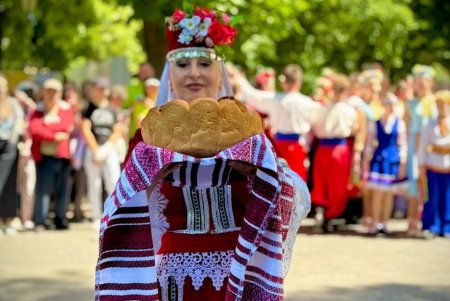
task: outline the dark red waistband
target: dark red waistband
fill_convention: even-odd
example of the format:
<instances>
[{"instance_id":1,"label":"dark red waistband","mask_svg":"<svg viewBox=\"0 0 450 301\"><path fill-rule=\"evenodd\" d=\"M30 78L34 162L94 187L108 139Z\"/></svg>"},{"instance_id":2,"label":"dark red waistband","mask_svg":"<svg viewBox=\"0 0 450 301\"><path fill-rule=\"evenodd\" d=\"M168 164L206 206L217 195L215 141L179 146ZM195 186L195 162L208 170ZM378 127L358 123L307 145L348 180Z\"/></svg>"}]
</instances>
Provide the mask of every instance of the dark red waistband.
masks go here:
<instances>
[{"instance_id":1,"label":"dark red waistband","mask_svg":"<svg viewBox=\"0 0 450 301\"><path fill-rule=\"evenodd\" d=\"M167 232L163 235L161 247L157 254L188 252L206 252L219 251L234 250L236 246L239 233L239 231L235 231L219 234L183 234L171 232Z\"/></svg>"}]
</instances>

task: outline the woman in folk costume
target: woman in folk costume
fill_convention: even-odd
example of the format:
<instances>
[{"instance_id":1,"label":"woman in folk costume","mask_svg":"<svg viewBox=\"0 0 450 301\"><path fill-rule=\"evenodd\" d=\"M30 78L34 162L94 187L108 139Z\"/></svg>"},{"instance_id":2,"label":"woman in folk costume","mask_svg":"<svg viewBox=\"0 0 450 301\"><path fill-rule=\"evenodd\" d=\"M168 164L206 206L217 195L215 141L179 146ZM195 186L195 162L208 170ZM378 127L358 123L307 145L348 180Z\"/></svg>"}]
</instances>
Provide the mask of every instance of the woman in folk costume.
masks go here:
<instances>
[{"instance_id":1,"label":"woman in folk costume","mask_svg":"<svg viewBox=\"0 0 450 301\"><path fill-rule=\"evenodd\" d=\"M151 110L143 122L142 133L145 142L139 142L130 155L113 194L106 201L100 232L100 249L96 272L96 301L129 300L283 300L283 280L286 274L294 241L300 222L309 211L310 203L306 186L295 173L279 163L263 130L262 122L257 114L233 99L216 100L230 95L230 88L222 59L212 47L230 44L236 33L227 15L196 7L192 12L176 11L168 21L167 37L169 49L158 96L157 107Z\"/></svg>"},{"instance_id":2,"label":"woman in folk costume","mask_svg":"<svg viewBox=\"0 0 450 301\"><path fill-rule=\"evenodd\" d=\"M432 120L428 125L424 127L421 133L418 151L418 161L420 173L419 178L420 187L423 189L427 184L428 192L428 201L425 202L422 218L422 230L424 230L426 235L434 236L439 235L446 237L450 237L450 90L436 92L436 100L438 115L437 119Z\"/></svg>"},{"instance_id":3,"label":"woman in folk costume","mask_svg":"<svg viewBox=\"0 0 450 301\"><path fill-rule=\"evenodd\" d=\"M351 152L346 139L357 132L357 115L355 109L345 102L345 93L349 85L349 80L343 75L337 74L330 77L333 85L332 103L319 109L313 122L313 130L315 135L319 140L319 144L314 158L313 167L313 188L311 195L313 204L325 210L317 210L317 219L320 224L324 218L323 230L327 232L331 230L328 222L332 219L338 218L345 210L347 203L348 195L347 188L350 171L350 156Z\"/></svg>"},{"instance_id":4,"label":"woman in folk costume","mask_svg":"<svg viewBox=\"0 0 450 301\"><path fill-rule=\"evenodd\" d=\"M435 98L432 91L433 86L434 68L423 65L415 65L412 70L413 80L414 98L407 103L405 118L407 120L408 138L408 148L407 173L409 184L407 193L408 207L407 215L408 221L408 236L415 236L417 232L418 222L420 218L419 209L419 204L424 200L420 193L418 183L419 173L417 157L417 147L420 140L420 134L423 127L427 125L429 121L435 114Z\"/></svg>"},{"instance_id":5,"label":"woman in folk costume","mask_svg":"<svg viewBox=\"0 0 450 301\"><path fill-rule=\"evenodd\" d=\"M406 127L403 121L394 114L394 107L398 101L395 95L390 93L381 100L384 107L384 113L378 121L373 121L369 124L366 142L366 147L364 151L363 178L366 182L365 188L371 190L370 198L372 219L372 225L369 226L369 234L375 234L379 233L389 234L386 224L391 216L393 208L393 194L407 189L406 172L407 140L406 135ZM375 141L377 141L377 145L374 149Z\"/></svg>"}]
</instances>

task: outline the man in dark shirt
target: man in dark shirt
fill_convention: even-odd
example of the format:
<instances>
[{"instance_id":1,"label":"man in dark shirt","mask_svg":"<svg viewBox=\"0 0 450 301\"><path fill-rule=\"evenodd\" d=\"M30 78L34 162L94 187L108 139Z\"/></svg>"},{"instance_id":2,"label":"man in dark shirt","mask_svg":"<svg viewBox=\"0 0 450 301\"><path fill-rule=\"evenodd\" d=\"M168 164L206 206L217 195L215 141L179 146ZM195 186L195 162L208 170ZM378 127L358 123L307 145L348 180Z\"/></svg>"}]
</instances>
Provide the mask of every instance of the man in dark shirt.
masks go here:
<instances>
[{"instance_id":1,"label":"man in dark shirt","mask_svg":"<svg viewBox=\"0 0 450 301\"><path fill-rule=\"evenodd\" d=\"M86 152L84 165L87 178L87 195L92 207L92 216L94 225L99 225L102 211L102 181L108 194L114 192L114 186L120 175L120 166L115 144L121 135L120 125L119 125L116 111L110 106L108 98L109 86L107 79L103 78L98 78L94 88L92 100L83 116L82 127L82 133L88 147Z\"/></svg>"}]
</instances>

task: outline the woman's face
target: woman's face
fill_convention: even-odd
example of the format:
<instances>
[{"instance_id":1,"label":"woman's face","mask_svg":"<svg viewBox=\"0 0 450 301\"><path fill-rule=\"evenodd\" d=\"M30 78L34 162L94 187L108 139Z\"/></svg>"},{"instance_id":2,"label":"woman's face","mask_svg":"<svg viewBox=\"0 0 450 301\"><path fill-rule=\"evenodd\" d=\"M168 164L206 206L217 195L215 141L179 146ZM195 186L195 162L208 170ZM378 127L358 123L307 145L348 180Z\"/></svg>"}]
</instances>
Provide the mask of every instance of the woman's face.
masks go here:
<instances>
[{"instance_id":1,"label":"woman's face","mask_svg":"<svg viewBox=\"0 0 450 301\"><path fill-rule=\"evenodd\" d=\"M418 97L421 97L426 96L427 93L431 92L431 91L433 84L432 80L421 77L417 77L419 78L415 78L413 84L414 91Z\"/></svg>"},{"instance_id":2,"label":"woman's face","mask_svg":"<svg viewBox=\"0 0 450 301\"><path fill-rule=\"evenodd\" d=\"M209 58L182 58L175 61L171 62L170 69L170 77L171 87L177 99L182 99L188 101L188 102L198 98L210 98L217 99L219 92L222 78L221 77L221 70L218 62Z\"/></svg>"}]
</instances>

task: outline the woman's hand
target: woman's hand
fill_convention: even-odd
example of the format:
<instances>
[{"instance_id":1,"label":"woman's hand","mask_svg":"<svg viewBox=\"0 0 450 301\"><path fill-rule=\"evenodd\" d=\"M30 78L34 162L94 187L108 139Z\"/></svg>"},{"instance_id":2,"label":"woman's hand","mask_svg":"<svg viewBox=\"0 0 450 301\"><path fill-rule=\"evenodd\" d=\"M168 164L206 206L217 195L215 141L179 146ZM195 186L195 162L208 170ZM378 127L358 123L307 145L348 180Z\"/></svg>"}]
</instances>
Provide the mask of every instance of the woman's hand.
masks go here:
<instances>
[{"instance_id":1,"label":"woman's hand","mask_svg":"<svg viewBox=\"0 0 450 301\"><path fill-rule=\"evenodd\" d=\"M255 174L257 169L256 166L250 164L245 162L237 161L229 161L229 166L234 169L240 173L245 176L249 176Z\"/></svg>"}]
</instances>

